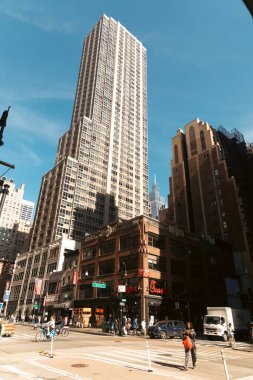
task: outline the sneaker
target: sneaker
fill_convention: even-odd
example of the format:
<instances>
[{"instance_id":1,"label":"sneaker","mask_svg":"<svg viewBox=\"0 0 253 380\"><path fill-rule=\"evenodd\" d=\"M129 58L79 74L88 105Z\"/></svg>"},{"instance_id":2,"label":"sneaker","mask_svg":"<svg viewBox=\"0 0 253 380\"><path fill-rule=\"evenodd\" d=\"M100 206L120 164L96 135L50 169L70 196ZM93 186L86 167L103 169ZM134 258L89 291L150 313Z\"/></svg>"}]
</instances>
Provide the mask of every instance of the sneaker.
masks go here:
<instances>
[{"instance_id":1,"label":"sneaker","mask_svg":"<svg viewBox=\"0 0 253 380\"><path fill-rule=\"evenodd\" d=\"M185 371L188 371L188 367L184 366L183 367L182 369Z\"/></svg>"},{"instance_id":2,"label":"sneaker","mask_svg":"<svg viewBox=\"0 0 253 380\"><path fill-rule=\"evenodd\" d=\"M194 364L192 368L195 369L196 368L196 364Z\"/></svg>"}]
</instances>

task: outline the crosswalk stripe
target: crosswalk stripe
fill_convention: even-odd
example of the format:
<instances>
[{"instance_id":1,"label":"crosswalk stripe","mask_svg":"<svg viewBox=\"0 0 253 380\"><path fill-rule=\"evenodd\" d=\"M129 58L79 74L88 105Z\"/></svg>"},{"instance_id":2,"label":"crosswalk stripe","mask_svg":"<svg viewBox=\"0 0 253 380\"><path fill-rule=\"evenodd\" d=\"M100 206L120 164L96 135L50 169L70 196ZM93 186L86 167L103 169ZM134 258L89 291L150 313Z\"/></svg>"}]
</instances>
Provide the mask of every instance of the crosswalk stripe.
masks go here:
<instances>
[{"instance_id":1,"label":"crosswalk stripe","mask_svg":"<svg viewBox=\"0 0 253 380\"><path fill-rule=\"evenodd\" d=\"M29 380L34 377L31 373L23 371L19 369L18 368L11 365L1 365L1 368L7 370L7 371L18 375L25 379L27 379ZM36 379L38 380L42 380L44 379L38 378Z\"/></svg>"},{"instance_id":2,"label":"crosswalk stripe","mask_svg":"<svg viewBox=\"0 0 253 380\"><path fill-rule=\"evenodd\" d=\"M98 355L96 354L84 353L83 352L82 357L93 360L105 363L108 363L119 366L123 366L134 369L142 371L149 372L149 367L148 363L147 361L146 365L142 365L134 363L124 360L120 360L112 358L106 358L102 352L103 356ZM168 377L168 371L155 368L152 365L152 372L156 373L157 375L162 376ZM175 375L170 372L170 379L183 380L185 380L185 376Z\"/></svg>"}]
</instances>

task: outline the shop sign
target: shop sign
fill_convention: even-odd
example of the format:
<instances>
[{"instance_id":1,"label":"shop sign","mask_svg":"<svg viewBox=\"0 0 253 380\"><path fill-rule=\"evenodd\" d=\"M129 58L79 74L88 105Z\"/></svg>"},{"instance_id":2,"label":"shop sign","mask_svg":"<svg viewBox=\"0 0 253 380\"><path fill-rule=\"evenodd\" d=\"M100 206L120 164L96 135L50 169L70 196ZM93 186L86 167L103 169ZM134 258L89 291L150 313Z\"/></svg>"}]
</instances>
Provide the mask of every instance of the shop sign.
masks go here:
<instances>
[{"instance_id":1,"label":"shop sign","mask_svg":"<svg viewBox=\"0 0 253 380\"><path fill-rule=\"evenodd\" d=\"M136 286L128 286L126 289L126 293L130 294L134 294L138 293L138 287Z\"/></svg>"},{"instance_id":2,"label":"shop sign","mask_svg":"<svg viewBox=\"0 0 253 380\"><path fill-rule=\"evenodd\" d=\"M126 286L124 285L118 285L118 291L119 293L123 293L126 292Z\"/></svg>"},{"instance_id":3,"label":"shop sign","mask_svg":"<svg viewBox=\"0 0 253 380\"><path fill-rule=\"evenodd\" d=\"M138 277L148 278L150 277L150 273L149 269L139 269L138 272Z\"/></svg>"},{"instance_id":4,"label":"shop sign","mask_svg":"<svg viewBox=\"0 0 253 380\"><path fill-rule=\"evenodd\" d=\"M53 308L60 309L68 309L70 305L70 303L62 303L58 304L54 304L53 307Z\"/></svg>"},{"instance_id":5,"label":"shop sign","mask_svg":"<svg viewBox=\"0 0 253 380\"><path fill-rule=\"evenodd\" d=\"M160 295L167 295L168 293L167 289L163 288L158 288L156 287L157 281L153 280L150 283L149 289L150 293Z\"/></svg>"},{"instance_id":6,"label":"shop sign","mask_svg":"<svg viewBox=\"0 0 253 380\"><path fill-rule=\"evenodd\" d=\"M46 302L47 305L51 303L57 302L59 298L59 295L58 294L54 294L52 295L47 295Z\"/></svg>"}]
</instances>

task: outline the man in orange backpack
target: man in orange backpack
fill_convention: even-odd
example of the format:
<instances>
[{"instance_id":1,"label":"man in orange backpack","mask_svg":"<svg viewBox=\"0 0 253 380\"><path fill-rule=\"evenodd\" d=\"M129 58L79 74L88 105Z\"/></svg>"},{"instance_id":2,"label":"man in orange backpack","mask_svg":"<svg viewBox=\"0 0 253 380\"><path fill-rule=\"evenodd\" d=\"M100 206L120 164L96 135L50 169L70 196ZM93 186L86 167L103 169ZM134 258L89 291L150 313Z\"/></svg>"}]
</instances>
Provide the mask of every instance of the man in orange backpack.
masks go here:
<instances>
[{"instance_id":1,"label":"man in orange backpack","mask_svg":"<svg viewBox=\"0 0 253 380\"><path fill-rule=\"evenodd\" d=\"M196 366L196 360L197 362L196 353L196 346L195 342L196 334L191 322L187 322L186 324L186 328L183 335L183 342L185 350L185 365L183 368L183 370L188 370L188 366L190 354L191 353L192 362L193 366L193 370Z\"/></svg>"}]
</instances>

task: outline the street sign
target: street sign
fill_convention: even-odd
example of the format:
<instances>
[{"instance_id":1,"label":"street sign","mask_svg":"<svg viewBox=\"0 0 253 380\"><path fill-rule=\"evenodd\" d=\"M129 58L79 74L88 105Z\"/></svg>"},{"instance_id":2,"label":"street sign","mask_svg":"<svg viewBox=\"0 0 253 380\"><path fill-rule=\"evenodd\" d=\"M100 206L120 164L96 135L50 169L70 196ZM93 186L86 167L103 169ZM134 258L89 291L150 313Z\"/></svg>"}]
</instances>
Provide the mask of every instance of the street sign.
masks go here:
<instances>
[{"instance_id":1,"label":"street sign","mask_svg":"<svg viewBox=\"0 0 253 380\"><path fill-rule=\"evenodd\" d=\"M106 284L104 283L99 283L93 282L92 285L92 287L101 288L106 288Z\"/></svg>"},{"instance_id":2,"label":"street sign","mask_svg":"<svg viewBox=\"0 0 253 380\"><path fill-rule=\"evenodd\" d=\"M120 301L125 302L126 302L126 299L123 299Z\"/></svg>"},{"instance_id":3,"label":"street sign","mask_svg":"<svg viewBox=\"0 0 253 380\"><path fill-rule=\"evenodd\" d=\"M118 285L118 291L119 293L123 293L126 292L126 286L124 285Z\"/></svg>"}]
</instances>

